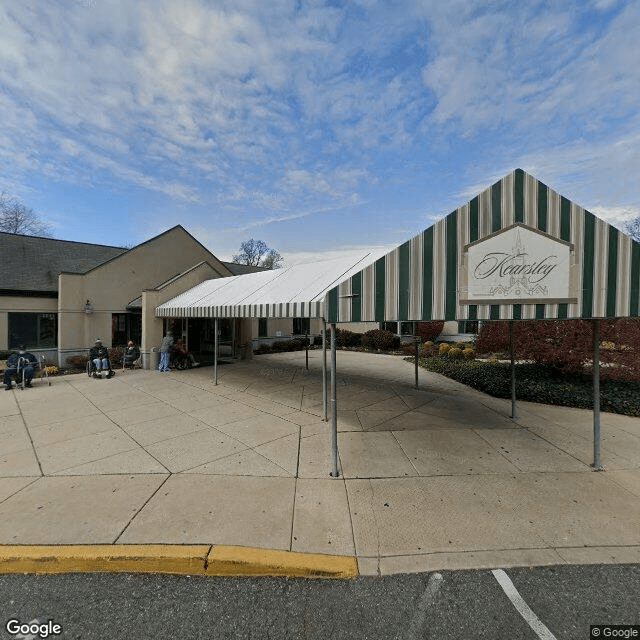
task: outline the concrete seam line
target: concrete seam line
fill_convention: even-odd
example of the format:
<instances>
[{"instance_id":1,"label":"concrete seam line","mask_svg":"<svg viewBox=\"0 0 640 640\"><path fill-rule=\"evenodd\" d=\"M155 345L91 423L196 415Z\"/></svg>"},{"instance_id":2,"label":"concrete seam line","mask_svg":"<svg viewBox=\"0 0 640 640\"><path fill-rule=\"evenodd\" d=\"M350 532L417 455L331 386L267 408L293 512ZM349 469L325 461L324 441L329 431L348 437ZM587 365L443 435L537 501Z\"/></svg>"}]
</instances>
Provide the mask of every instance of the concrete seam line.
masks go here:
<instances>
[{"instance_id":1,"label":"concrete seam line","mask_svg":"<svg viewBox=\"0 0 640 640\"><path fill-rule=\"evenodd\" d=\"M357 559L352 556L337 556L235 546L144 544L123 544L119 545L99 544L90 545L0 545L0 574L19 573L35 573L40 574L110 572L155 573L218 576L240 576L247 575L302 577L351 578L358 576Z\"/></svg>"},{"instance_id":2,"label":"concrete seam line","mask_svg":"<svg viewBox=\"0 0 640 640\"><path fill-rule=\"evenodd\" d=\"M541 640L557 640L551 632L542 622L526 603L517 590L505 571L500 569L491 571L494 576L513 605L527 623Z\"/></svg>"}]
</instances>

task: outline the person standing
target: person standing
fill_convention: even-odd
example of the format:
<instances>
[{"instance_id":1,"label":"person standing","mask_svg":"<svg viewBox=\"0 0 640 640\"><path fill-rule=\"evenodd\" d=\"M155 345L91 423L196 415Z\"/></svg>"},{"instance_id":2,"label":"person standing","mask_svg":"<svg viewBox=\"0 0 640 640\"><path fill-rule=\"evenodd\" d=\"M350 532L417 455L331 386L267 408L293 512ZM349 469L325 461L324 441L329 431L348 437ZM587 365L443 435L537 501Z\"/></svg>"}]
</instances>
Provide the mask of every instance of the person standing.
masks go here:
<instances>
[{"instance_id":1,"label":"person standing","mask_svg":"<svg viewBox=\"0 0 640 640\"><path fill-rule=\"evenodd\" d=\"M174 339L173 341L172 331L168 331L162 341L160 348L160 361L158 369L162 372L165 371L170 371L169 365L171 348L173 345Z\"/></svg>"}]
</instances>

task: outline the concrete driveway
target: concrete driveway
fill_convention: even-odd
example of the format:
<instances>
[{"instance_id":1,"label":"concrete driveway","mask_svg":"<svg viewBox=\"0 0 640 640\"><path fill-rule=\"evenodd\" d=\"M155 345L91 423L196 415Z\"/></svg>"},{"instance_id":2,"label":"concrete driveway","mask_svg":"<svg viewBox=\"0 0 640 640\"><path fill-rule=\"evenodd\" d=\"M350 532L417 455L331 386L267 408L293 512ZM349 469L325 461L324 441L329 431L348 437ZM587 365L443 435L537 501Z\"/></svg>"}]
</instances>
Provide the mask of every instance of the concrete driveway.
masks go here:
<instances>
[{"instance_id":1,"label":"concrete driveway","mask_svg":"<svg viewBox=\"0 0 640 640\"><path fill-rule=\"evenodd\" d=\"M413 364L393 356L338 352L338 395L340 478L330 478L330 427L322 421L321 351L311 351L309 372L304 369L304 352L262 356L219 366L219 385L213 385L211 368L174 372L120 371L112 380L95 380L83 375L57 376L49 387L36 381L33 389L0 394L0 545L146 543L239 545L272 549L357 556L361 574L406 572L439 569L598 562L640 562L640 419L607 414L602 415L602 472L592 471L591 412L520 402L518 421L509 419L510 402L489 397L436 374L420 371L420 390L413 389Z\"/></svg>"}]
</instances>

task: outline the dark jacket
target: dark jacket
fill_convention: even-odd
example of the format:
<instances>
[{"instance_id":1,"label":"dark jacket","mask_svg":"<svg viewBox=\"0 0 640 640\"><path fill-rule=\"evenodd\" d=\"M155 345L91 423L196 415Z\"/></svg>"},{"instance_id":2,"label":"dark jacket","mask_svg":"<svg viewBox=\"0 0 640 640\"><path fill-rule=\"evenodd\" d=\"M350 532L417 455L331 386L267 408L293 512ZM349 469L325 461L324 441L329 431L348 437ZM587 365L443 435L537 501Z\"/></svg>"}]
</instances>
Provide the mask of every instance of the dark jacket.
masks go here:
<instances>
[{"instance_id":1,"label":"dark jacket","mask_svg":"<svg viewBox=\"0 0 640 640\"><path fill-rule=\"evenodd\" d=\"M124 353L124 357L127 362L133 362L140 357L140 349L136 346L131 347L127 347Z\"/></svg>"},{"instance_id":2,"label":"dark jacket","mask_svg":"<svg viewBox=\"0 0 640 640\"><path fill-rule=\"evenodd\" d=\"M89 356L91 360L98 358L102 359L107 358L109 357L108 353L108 349L103 345L91 347Z\"/></svg>"},{"instance_id":3,"label":"dark jacket","mask_svg":"<svg viewBox=\"0 0 640 640\"><path fill-rule=\"evenodd\" d=\"M13 352L7 360L7 368L15 368L19 372L24 365L24 360L26 360L28 364L27 366L35 366L37 363L37 358L32 354L28 352L23 353Z\"/></svg>"}]
</instances>

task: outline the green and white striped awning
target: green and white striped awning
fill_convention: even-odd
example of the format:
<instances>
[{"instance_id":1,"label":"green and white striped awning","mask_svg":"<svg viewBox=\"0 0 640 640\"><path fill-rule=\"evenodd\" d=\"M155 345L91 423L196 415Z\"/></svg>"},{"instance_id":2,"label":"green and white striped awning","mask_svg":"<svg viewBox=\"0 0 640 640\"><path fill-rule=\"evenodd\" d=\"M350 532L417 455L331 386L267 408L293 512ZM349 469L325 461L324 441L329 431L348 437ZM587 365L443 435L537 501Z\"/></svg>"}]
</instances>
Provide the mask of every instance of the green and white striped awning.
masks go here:
<instances>
[{"instance_id":1,"label":"green and white striped awning","mask_svg":"<svg viewBox=\"0 0 640 640\"><path fill-rule=\"evenodd\" d=\"M421 233L346 279L328 292L325 302L325 317L328 322L586 318L639 316L640 307L640 245L620 231L554 191L521 169L517 169ZM504 282L487 286L485 295L473 294L482 283L473 279L490 273L501 275ZM554 287L549 285L554 278L560 281L561 295L553 295ZM543 253L537 256L529 249L539 242Z\"/></svg>"}]
</instances>

